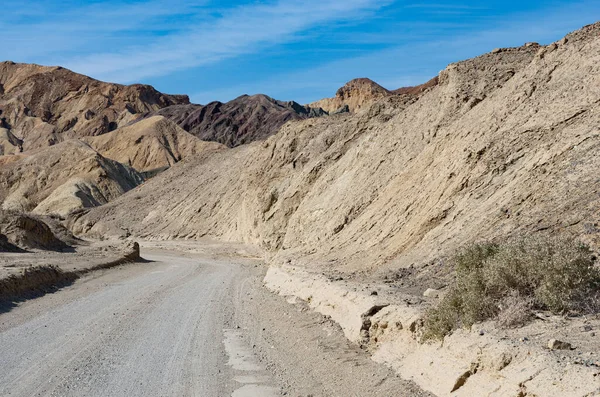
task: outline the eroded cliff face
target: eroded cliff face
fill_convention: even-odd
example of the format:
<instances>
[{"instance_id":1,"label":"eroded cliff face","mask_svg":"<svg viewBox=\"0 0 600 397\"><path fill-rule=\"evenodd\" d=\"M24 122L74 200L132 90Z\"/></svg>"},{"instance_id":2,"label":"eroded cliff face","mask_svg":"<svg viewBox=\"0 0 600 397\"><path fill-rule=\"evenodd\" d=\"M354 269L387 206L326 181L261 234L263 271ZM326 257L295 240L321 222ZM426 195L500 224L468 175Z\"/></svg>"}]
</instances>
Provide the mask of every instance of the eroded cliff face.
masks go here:
<instances>
[{"instance_id":1,"label":"eroded cliff face","mask_svg":"<svg viewBox=\"0 0 600 397\"><path fill-rule=\"evenodd\" d=\"M594 24L567 36L562 41L543 47L534 44L502 50L449 66L438 76L439 83L417 96L387 96L353 115L341 115L289 123L268 140L219 153L190 158L110 204L94 209L74 222L74 231L93 235L120 234L124 227L137 236L159 238L196 238L207 236L254 243L274 252L273 261L293 260L324 267L333 266L350 271L424 263L472 241L526 231L574 234L597 246L600 183L597 177L600 136L600 24Z\"/></svg>"},{"instance_id":2,"label":"eroded cliff face","mask_svg":"<svg viewBox=\"0 0 600 397\"><path fill-rule=\"evenodd\" d=\"M60 67L47 67L29 64L18 64L11 62L1 62L0 70L0 142L6 155L18 151L27 151L55 144L71 138L100 135L116 129L140 117L144 114L170 105L190 103L187 96L164 95L148 85L136 85L126 86L101 82Z\"/></svg>"}]
</instances>

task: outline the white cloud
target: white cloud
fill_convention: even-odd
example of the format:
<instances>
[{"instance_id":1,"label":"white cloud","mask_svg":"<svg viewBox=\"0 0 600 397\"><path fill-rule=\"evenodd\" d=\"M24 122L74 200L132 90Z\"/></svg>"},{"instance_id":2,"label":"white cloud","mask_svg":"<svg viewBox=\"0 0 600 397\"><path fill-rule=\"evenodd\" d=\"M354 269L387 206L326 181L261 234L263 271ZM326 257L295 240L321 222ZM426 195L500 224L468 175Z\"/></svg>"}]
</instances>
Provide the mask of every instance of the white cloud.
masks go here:
<instances>
[{"instance_id":1,"label":"white cloud","mask_svg":"<svg viewBox=\"0 0 600 397\"><path fill-rule=\"evenodd\" d=\"M307 0L300 2L281 0L274 2L262 2L223 10L220 16L216 17L201 9L192 15L188 15L184 24L165 35L128 35L129 30L142 28L163 13L179 14L189 12L186 2L167 2L154 0L149 2L126 5L103 12L102 5L90 6L62 15L59 21L21 28L16 40L21 44L33 44L40 35L48 34L46 49L34 45L30 52L38 50L36 57L45 52L44 59L82 73L105 80L128 83L151 77L165 75L175 71L214 63L243 54L259 51L266 46L295 40L295 35L318 24L349 19L366 17L365 11L377 9L390 2L378 0ZM94 38L105 34L114 47L94 52ZM68 46L81 48L86 45L92 46L80 56L66 50ZM72 24L63 23L70 17L74 18ZM11 47L19 43L13 41ZM128 19L127 15L136 17Z\"/></svg>"}]
</instances>

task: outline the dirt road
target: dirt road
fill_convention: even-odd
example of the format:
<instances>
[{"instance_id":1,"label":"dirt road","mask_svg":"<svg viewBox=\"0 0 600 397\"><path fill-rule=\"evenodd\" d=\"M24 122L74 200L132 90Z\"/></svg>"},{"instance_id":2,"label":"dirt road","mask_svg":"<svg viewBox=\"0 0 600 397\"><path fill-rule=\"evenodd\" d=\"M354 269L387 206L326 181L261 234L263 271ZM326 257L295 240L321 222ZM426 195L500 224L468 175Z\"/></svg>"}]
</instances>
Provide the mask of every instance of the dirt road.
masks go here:
<instances>
[{"instance_id":1,"label":"dirt road","mask_svg":"<svg viewBox=\"0 0 600 397\"><path fill-rule=\"evenodd\" d=\"M426 395L410 383L399 379L387 369L374 363L359 349L348 344L334 324L299 305L290 305L281 298L269 294L260 287L261 267L233 260L217 260L196 257L192 255L153 251L142 255L151 262L124 266L95 273L58 292L25 302L0 315L0 396L231 396L325 395L329 396Z\"/></svg>"}]
</instances>

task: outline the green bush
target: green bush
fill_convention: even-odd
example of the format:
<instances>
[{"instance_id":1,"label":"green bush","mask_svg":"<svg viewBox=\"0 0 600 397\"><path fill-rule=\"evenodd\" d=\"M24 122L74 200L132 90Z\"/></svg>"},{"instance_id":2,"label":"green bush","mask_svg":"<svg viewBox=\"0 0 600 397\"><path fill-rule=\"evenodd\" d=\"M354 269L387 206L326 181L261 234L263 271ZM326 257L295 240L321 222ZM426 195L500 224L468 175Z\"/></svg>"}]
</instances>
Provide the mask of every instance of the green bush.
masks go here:
<instances>
[{"instance_id":1,"label":"green bush","mask_svg":"<svg viewBox=\"0 0 600 397\"><path fill-rule=\"evenodd\" d=\"M478 322L501 317L499 323L506 326L521 325L533 309L542 310L549 310L555 313L575 312L580 313L597 310L598 292L600 288L600 270L594 265L595 258L588 247L572 239L539 237L526 237L507 241L501 244L486 243L473 245L459 251L451 258L455 268L455 280L446 295L437 306L428 311L424 320L424 339L440 339L459 327L469 327ZM511 310L512 313L500 313L504 310Z\"/></svg>"}]
</instances>

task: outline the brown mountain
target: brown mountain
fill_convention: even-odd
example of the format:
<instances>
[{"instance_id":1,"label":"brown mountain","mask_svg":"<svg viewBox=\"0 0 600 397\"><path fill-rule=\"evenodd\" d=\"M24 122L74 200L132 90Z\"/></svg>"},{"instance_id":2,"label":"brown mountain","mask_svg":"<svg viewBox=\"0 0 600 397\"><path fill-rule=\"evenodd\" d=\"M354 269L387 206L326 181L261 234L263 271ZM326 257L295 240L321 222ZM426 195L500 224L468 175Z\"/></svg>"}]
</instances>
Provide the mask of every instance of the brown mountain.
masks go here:
<instances>
[{"instance_id":1,"label":"brown mountain","mask_svg":"<svg viewBox=\"0 0 600 397\"><path fill-rule=\"evenodd\" d=\"M310 104L311 107L321 107L330 114L338 111L346 106L350 112L355 112L364 106L369 104L374 100L392 95L392 93L383 87L368 78L359 78L350 81L336 91L336 95L332 98L326 98Z\"/></svg>"},{"instance_id":2,"label":"brown mountain","mask_svg":"<svg viewBox=\"0 0 600 397\"><path fill-rule=\"evenodd\" d=\"M428 89L438 84L438 76L421 85L401 88L391 91L385 88L373 81L367 78L360 78L352 80L347 83L337 91L335 96L331 98L326 98L312 103L307 106L314 107L320 107L329 113L355 112L363 108L368 107L375 101L384 98L396 95L403 95L411 97L416 97L420 95Z\"/></svg>"},{"instance_id":3,"label":"brown mountain","mask_svg":"<svg viewBox=\"0 0 600 397\"><path fill-rule=\"evenodd\" d=\"M170 105L190 103L187 96L164 95L148 85L133 85L127 86L101 82L60 67L47 67L30 64L18 64L11 62L1 62L0 67L0 144L3 153L11 153L45 147L72 138L101 135L123 126L145 114Z\"/></svg>"},{"instance_id":4,"label":"brown mountain","mask_svg":"<svg viewBox=\"0 0 600 397\"><path fill-rule=\"evenodd\" d=\"M426 90L435 86L439 83L439 78L436 76L425 83L420 85L407 87L404 87L391 91L392 93L400 95L404 95L417 96L421 94L426 91Z\"/></svg>"},{"instance_id":5,"label":"brown mountain","mask_svg":"<svg viewBox=\"0 0 600 397\"><path fill-rule=\"evenodd\" d=\"M243 95L227 103L217 102L212 102L204 106L191 104L171 106L152 113L169 118L185 130L203 140L218 142L230 147L234 147L257 140L262 140L276 133L282 125L291 120L299 120L314 117L318 117L326 114L322 109L300 105L294 101L288 102L275 100L265 95Z\"/></svg>"}]
</instances>

